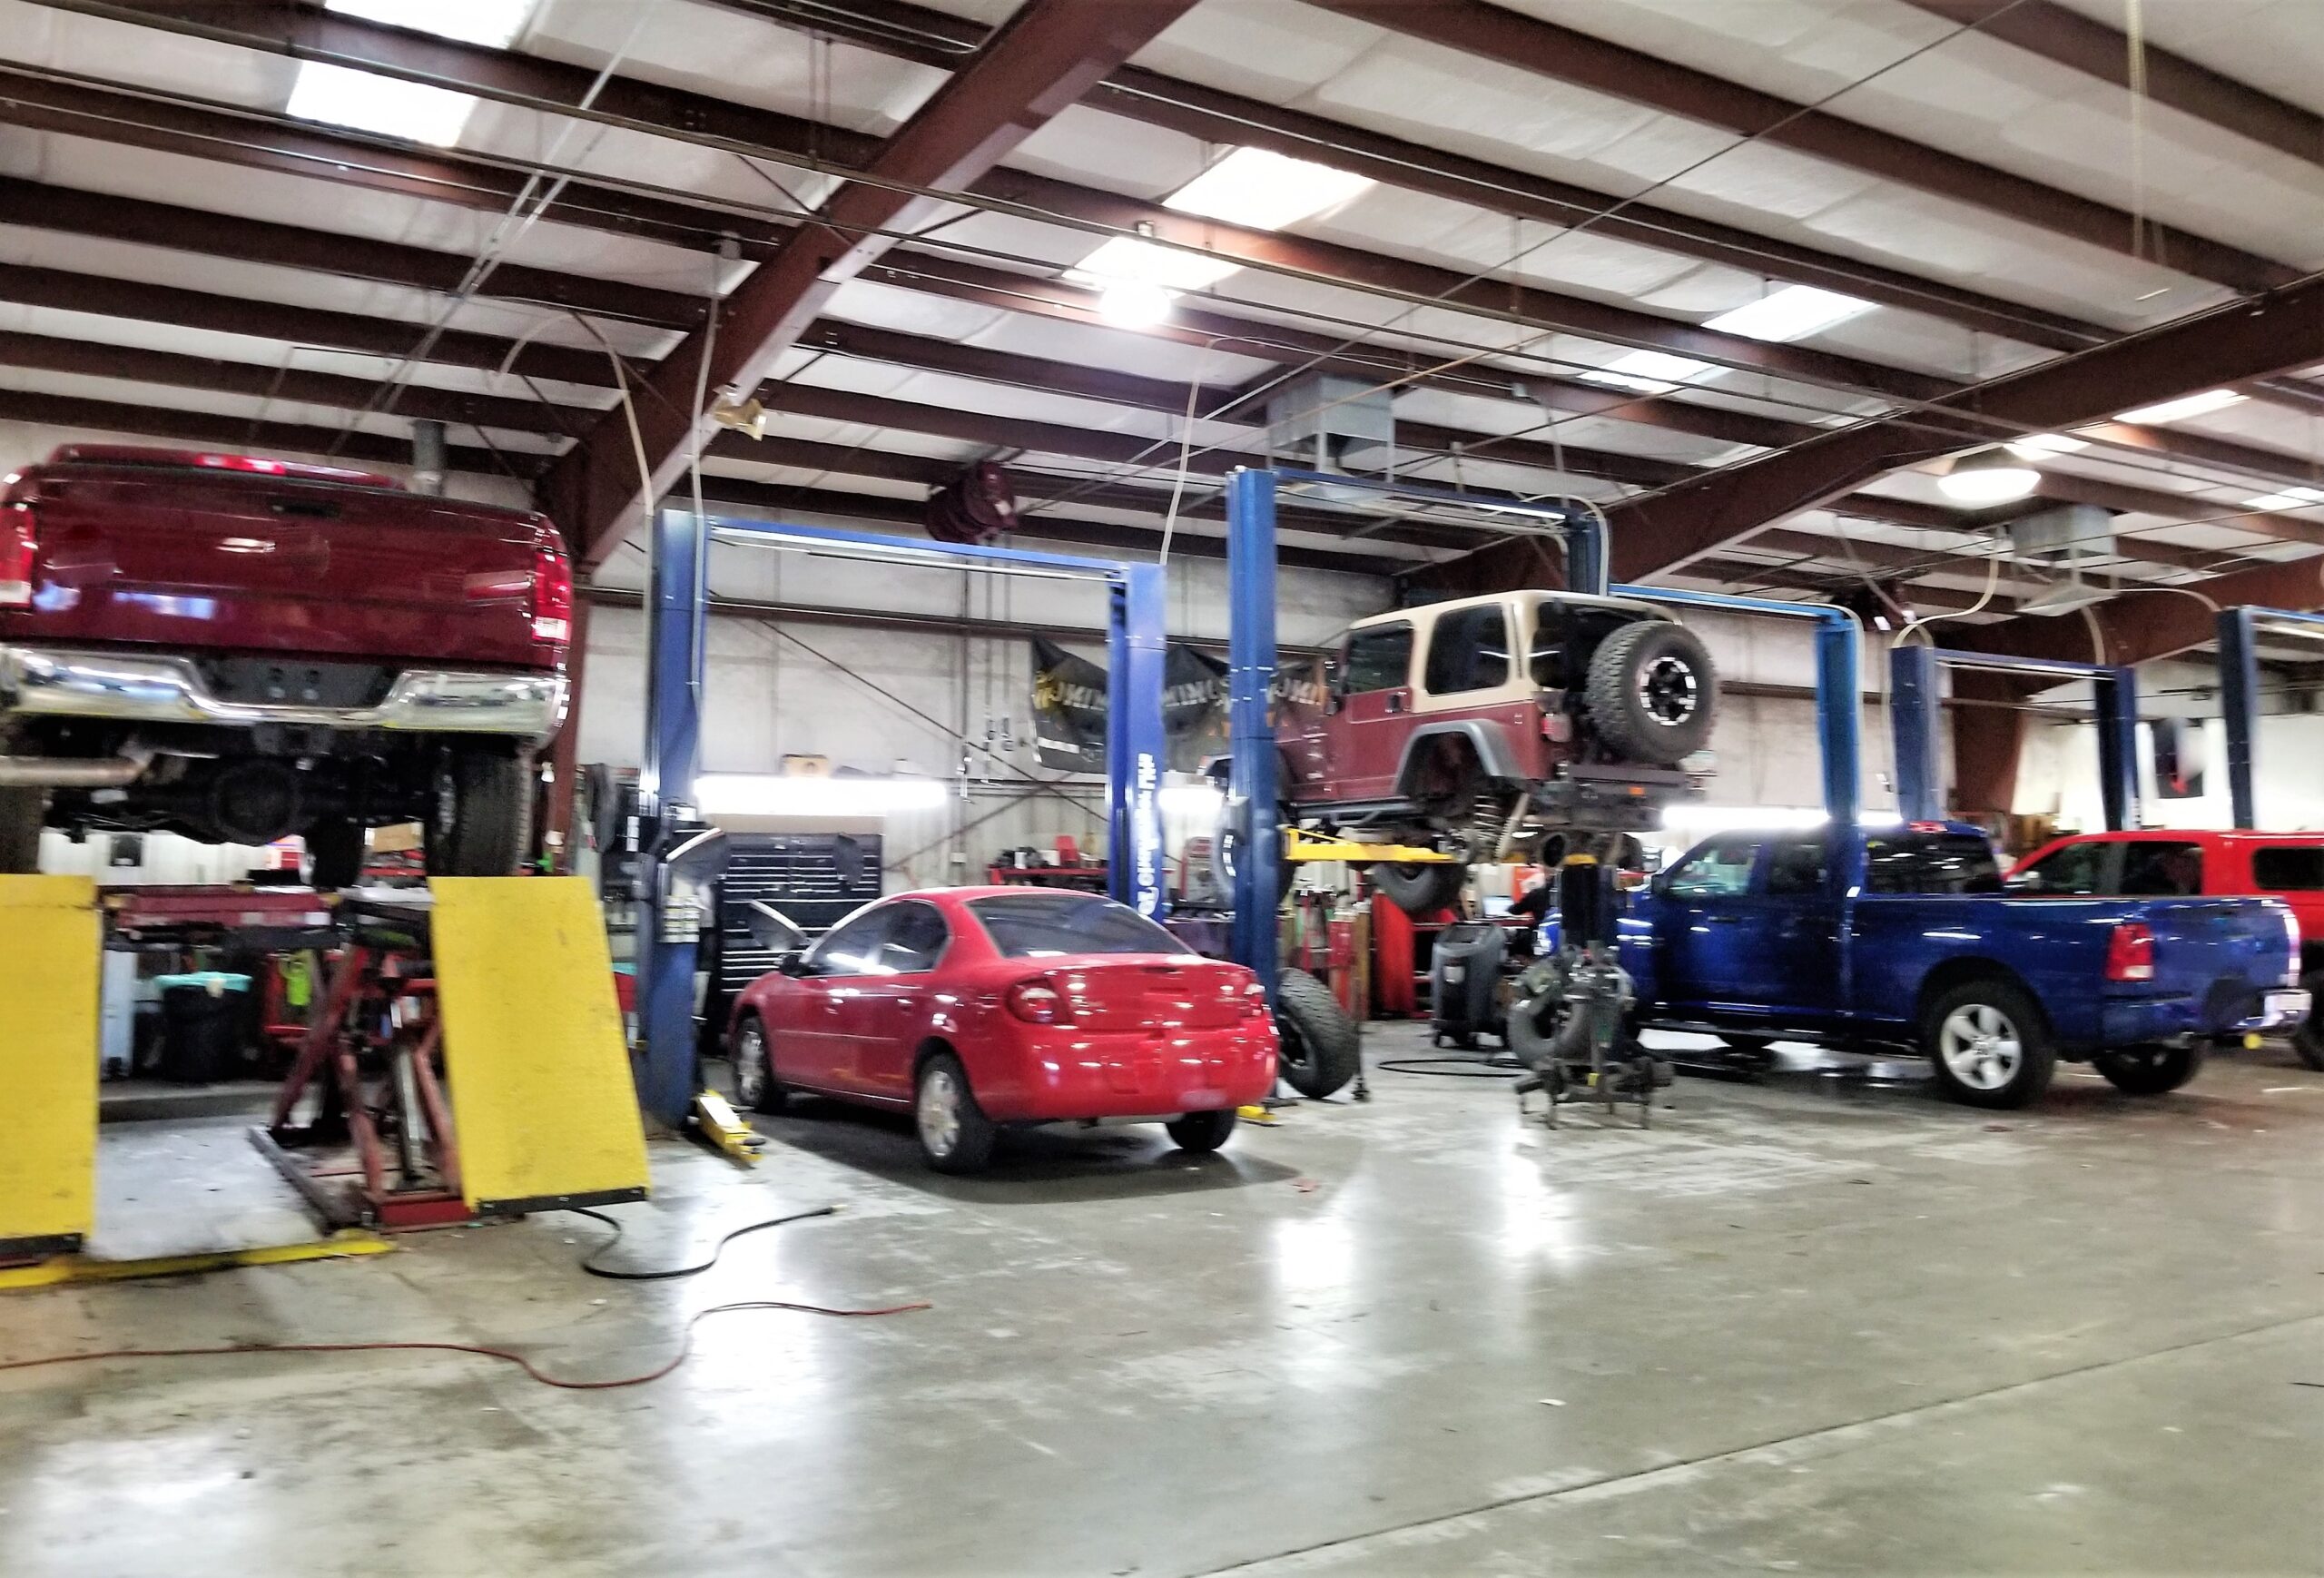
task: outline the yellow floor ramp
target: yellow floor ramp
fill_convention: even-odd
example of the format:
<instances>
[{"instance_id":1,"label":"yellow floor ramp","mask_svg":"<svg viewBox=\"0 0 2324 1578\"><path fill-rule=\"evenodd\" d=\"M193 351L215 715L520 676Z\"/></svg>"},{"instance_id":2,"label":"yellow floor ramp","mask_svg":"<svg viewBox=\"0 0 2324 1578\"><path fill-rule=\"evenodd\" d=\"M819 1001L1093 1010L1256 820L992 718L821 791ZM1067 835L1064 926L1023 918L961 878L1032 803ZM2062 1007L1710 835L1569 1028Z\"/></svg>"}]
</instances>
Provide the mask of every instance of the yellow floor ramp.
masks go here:
<instances>
[{"instance_id":1,"label":"yellow floor ramp","mask_svg":"<svg viewBox=\"0 0 2324 1578\"><path fill-rule=\"evenodd\" d=\"M94 1228L100 934L94 883L84 876L0 875L0 1260L73 1250Z\"/></svg>"},{"instance_id":2,"label":"yellow floor ramp","mask_svg":"<svg viewBox=\"0 0 2324 1578\"><path fill-rule=\"evenodd\" d=\"M472 1210L503 1212L644 1198L648 1182L645 1144L602 917L585 878L435 878L430 935L463 1195Z\"/></svg>"}]
</instances>

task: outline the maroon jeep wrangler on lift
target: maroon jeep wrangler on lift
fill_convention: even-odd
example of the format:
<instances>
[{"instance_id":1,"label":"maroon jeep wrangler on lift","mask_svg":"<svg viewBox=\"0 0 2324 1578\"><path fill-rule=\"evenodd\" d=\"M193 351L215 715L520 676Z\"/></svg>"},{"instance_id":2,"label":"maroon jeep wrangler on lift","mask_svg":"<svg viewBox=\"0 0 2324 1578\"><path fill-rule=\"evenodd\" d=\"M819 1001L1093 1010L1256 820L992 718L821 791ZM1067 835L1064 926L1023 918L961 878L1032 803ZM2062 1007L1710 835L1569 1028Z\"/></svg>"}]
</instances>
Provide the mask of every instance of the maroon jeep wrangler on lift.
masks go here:
<instances>
[{"instance_id":1,"label":"maroon jeep wrangler on lift","mask_svg":"<svg viewBox=\"0 0 2324 1578\"><path fill-rule=\"evenodd\" d=\"M295 833L307 839L317 886L343 886L358 876L369 826L419 821L431 874L505 875L527 854L535 752L564 717L574 588L556 529L540 515L409 492L382 475L238 456L81 444L64 448L0 483L0 873L34 870L43 824L70 831L167 831L205 842L262 844Z\"/></svg>"},{"instance_id":2,"label":"maroon jeep wrangler on lift","mask_svg":"<svg viewBox=\"0 0 2324 1578\"><path fill-rule=\"evenodd\" d=\"M1365 841L1433 846L1473 863L1515 848L1554 860L1546 843L1574 832L1638 832L1654 826L1663 806L1692 787L1682 764L1708 745L1717 705L1718 676L1702 640L1657 605L1631 599L1536 590L1494 594L1379 615L1355 623L1322 656L1316 683L1285 697L1276 710L1285 824L1315 827ZM1403 909L1422 913L1450 902L1465 873L1462 863L1374 866L1374 883Z\"/></svg>"}]
</instances>

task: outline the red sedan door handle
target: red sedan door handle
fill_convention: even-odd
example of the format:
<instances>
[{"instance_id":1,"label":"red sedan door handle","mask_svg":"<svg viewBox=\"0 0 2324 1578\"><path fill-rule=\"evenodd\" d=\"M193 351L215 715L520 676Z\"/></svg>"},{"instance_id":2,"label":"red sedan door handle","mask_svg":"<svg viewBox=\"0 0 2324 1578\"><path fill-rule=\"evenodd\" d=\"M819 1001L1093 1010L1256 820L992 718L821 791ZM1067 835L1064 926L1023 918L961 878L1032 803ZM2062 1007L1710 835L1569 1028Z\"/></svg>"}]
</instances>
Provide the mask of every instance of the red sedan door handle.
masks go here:
<instances>
[{"instance_id":1,"label":"red sedan door handle","mask_svg":"<svg viewBox=\"0 0 2324 1578\"><path fill-rule=\"evenodd\" d=\"M917 1007L919 1000L916 996L901 996L893 999L899 1010L908 1011Z\"/></svg>"}]
</instances>

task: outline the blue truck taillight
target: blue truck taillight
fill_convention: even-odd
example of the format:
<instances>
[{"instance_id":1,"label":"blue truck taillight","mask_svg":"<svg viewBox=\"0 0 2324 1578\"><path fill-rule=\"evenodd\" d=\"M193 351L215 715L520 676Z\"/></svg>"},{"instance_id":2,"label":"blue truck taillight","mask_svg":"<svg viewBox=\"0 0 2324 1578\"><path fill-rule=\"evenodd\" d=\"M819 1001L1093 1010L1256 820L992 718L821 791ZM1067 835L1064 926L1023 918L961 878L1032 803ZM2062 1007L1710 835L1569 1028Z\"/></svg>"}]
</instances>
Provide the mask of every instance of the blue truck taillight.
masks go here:
<instances>
[{"instance_id":1,"label":"blue truck taillight","mask_svg":"<svg viewBox=\"0 0 2324 1578\"><path fill-rule=\"evenodd\" d=\"M2155 978L2154 937L2152 929L2141 922L2117 923L2110 936L2103 977L2110 982L2150 982Z\"/></svg>"}]
</instances>

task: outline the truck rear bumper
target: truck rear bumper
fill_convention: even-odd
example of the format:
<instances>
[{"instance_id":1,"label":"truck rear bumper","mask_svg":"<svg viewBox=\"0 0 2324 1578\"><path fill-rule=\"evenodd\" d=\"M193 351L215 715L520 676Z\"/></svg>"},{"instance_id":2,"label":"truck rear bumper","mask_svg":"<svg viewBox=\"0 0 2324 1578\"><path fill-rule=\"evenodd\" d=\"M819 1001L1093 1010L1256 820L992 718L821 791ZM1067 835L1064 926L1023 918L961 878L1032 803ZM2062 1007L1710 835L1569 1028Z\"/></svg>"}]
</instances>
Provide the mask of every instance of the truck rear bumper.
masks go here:
<instances>
[{"instance_id":1,"label":"truck rear bumper","mask_svg":"<svg viewBox=\"0 0 2324 1578\"><path fill-rule=\"evenodd\" d=\"M229 701L217 695L194 663L183 657L0 645L0 717L81 717L134 723L208 725L245 727L267 725L428 734L473 734L517 738L537 746L554 735L566 715L568 685L563 674L416 669L404 671L375 705L343 707Z\"/></svg>"},{"instance_id":2,"label":"truck rear bumper","mask_svg":"<svg viewBox=\"0 0 2324 1578\"><path fill-rule=\"evenodd\" d=\"M2102 1044L2109 1048L2235 1035L2281 1029L2304 1022L2311 1006L2310 993L2298 988L2273 988L2243 1001L2230 1018L2208 1011L2204 1001L2191 997L2117 1000L2105 1002L2102 1011Z\"/></svg>"}]
</instances>

